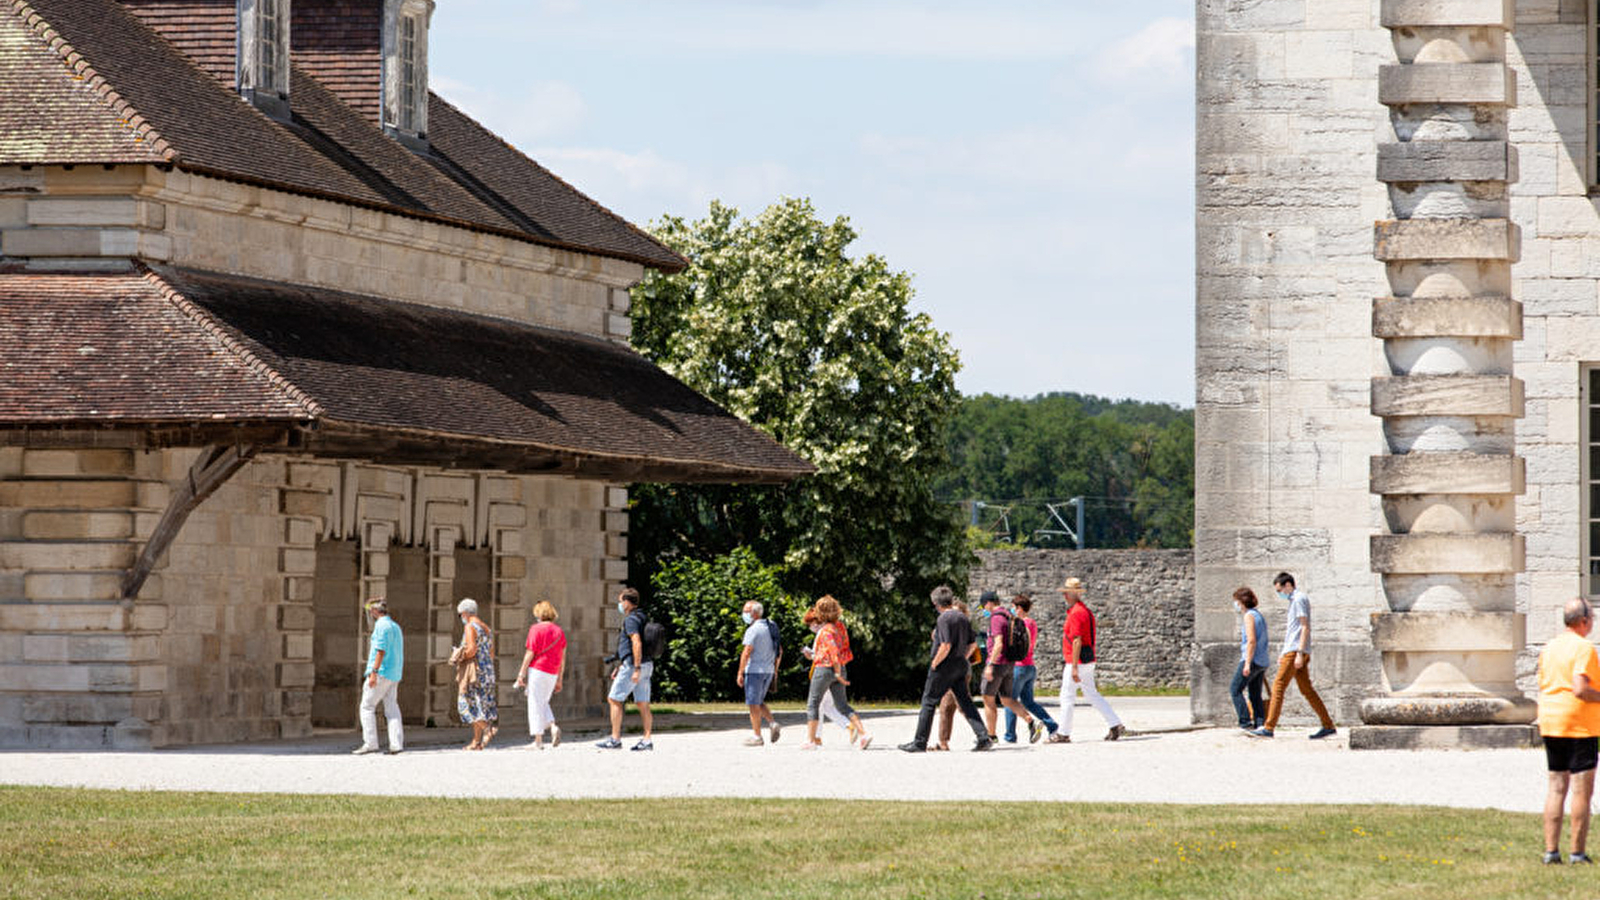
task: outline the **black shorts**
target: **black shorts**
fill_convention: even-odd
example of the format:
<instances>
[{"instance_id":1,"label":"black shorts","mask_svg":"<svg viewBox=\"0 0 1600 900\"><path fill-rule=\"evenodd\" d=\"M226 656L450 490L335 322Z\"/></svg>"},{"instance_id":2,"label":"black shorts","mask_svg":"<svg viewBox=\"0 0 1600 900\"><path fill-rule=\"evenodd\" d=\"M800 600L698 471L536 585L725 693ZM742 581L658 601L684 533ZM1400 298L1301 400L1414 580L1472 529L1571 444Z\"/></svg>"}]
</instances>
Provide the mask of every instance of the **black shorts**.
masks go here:
<instances>
[{"instance_id":1,"label":"black shorts","mask_svg":"<svg viewBox=\"0 0 1600 900\"><path fill-rule=\"evenodd\" d=\"M992 667L993 677L981 679L980 696L1011 697L1013 692L1013 683L1014 665L1010 663L999 663Z\"/></svg>"},{"instance_id":2,"label":"black shorts","mask_svg":"<svg viewBox=\"0 0 1600 900\"><path fill-rule=\"evenodd\" d=\"M1553 772L1580 773L1597 769L1597 760L1600 756L1600 737L1559 737L1551 736L1542 738L1546 754L1548 771Z\"/></svg>"}]
</instances>

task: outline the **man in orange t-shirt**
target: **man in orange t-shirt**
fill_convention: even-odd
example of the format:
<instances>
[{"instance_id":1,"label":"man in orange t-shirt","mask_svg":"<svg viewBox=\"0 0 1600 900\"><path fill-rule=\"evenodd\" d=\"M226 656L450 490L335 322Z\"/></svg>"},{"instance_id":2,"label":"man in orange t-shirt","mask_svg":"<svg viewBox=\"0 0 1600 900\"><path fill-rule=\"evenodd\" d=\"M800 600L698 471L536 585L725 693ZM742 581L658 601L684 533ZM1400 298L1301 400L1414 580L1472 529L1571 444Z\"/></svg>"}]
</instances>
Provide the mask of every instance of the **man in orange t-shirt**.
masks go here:
<instances>
[{"instance_id":1,"label":"man in orange t-shirt","mask_svg":"<svg viewBox=\"0 0 1600 900\"><path fill-rule=\"evenodd\" d=\"M1549 773L1548 790L1544 814L1544 864L1560 864L1560 830L1568 789L1572 789L1571 824L1572 849L1569 863L1592 863L1585 850L1597 758L1600 754L1600 657L1587 638L1593 628L1593 610L1582 597L1567 602L1562 616L1567 630L1551 640L1541 653L1539 668L1538 726L1544 742Z\"/></svg>"}]
</instances>

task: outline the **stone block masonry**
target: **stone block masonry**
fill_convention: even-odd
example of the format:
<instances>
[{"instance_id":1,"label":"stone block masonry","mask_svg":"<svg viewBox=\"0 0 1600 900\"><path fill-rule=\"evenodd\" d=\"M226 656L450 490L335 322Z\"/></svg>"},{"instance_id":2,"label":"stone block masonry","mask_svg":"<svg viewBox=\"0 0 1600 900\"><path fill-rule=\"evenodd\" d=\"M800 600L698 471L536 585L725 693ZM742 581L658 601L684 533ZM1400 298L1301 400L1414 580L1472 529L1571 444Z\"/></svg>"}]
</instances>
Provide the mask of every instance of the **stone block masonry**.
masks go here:
<instances>
[{"instance_id":1,"label":"stone block masonry","mask_svg":"<svg viewBox=\"0 0 1600 900\"><path fill-rule=\"evenodd\" d=\"M0 747L126 748L302 737L310 734L319 658L317 602L326 590L350 597L349 622L357 621L359 597L384 594L390 587L391 560L402 547L426 549L426 614L401 621L408 635L439 635L427 642L427 663L443 663L456 626L453 605L467 587L457 578L458 547L477 553L491 563L474 592L487 588L500 667L502 725L512 737L525 725L525 704L511 691L533 602L546 598L556 605L569 638L569 664L563 692L555 698L558 716L594 716L604 709L604 687L595 664L609 641L603 614L624 575L627 490L612 484L568 478L456 472L266 455L249 463L190 515L136 598L121 598L122 573L153 525L170 488L186 475L198 451L0 448L0 649ZM327 541L355 541L361 558L349 584L333 585L318 575L318 549ZM446 679L436 690L418 691L408 719L448 722L454 699ZM364 630L336 659L351 667L365 658Z\"/></svg>"},{"instance_id":2,"label":"stone block masonry","mask_svg":"<svg viewBox=\"0 0 1600 900\"><path fill-rule=\"evenodd\" d=\"M1067 577L1079 577L1085 585L1084 601L1096 615L1100 646L1096 672L1098 682L1126 687L1182 688L1188 686L1194 631L1194 553L1190 550L1060 550L978 551L980 564L970 575L968 601L974 607L982 590L995 589L1005 601L1022 591L1034 596L1033 616L1040 625L1035 655L1042 688L1059 689L1063 664L1060 639L1066 611L1059 589Z\"/></svg>"}]
</instances>

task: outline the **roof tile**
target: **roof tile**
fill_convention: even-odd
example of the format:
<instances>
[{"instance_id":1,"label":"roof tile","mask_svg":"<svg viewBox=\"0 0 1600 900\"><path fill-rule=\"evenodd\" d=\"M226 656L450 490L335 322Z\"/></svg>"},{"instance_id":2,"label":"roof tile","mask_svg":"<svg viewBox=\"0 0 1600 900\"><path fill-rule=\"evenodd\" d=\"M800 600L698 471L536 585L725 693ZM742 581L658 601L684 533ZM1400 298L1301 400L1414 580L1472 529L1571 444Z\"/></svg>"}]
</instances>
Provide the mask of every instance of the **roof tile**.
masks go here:
<instances>
[{"instance_id":1,"label":"roof tile","mask_svg":"<svg viewBox=\"0 0 1600 900\"><path fill-rule=\"evenodd\" d=\"M388 441L385 459L428 463L449 452L478 467L539 469L554 459L569 470L626 480L784 481L813 472L811 465L622 345L591 337L456 311L322 289L165 267L139 272L96 274L0 273L0 428L77 426L280 424L300 431L307 448L347 438L346 447L365 453L377 441Z\"/></svg>"},{"instance_id":2,"label":"roof tile","mask_svg":"<svg viewBox=\"0 0 1600 900\"><path fill-rule=\"evenodd\" d=\"M453 106L430 94L430 154L416 154L384 133L370 113L371 101L351 93L359 77L314 55L296 58L291 85L292 123L276 122L232 91L232 52L221 29L232 29L232 3L202 0L130 0L131 8L113 0L0 0L0 54L12 53L19 63L0 70L0 162L18 163L171 161L187 170L346 201L512 235L543 244L629 260L669 270L682 269L685 260L510 147ZM129 109L101 103L116 113L108 120L91 105L92 98L68 64L67 56L81 57ZM131 138L118 145L114 125L120 118L152 126L159 156ZM57 32L62 41L52 51L40 35ZM50 68L40 48L56 53L59 70Z\"/></svg>"}]
</instances>

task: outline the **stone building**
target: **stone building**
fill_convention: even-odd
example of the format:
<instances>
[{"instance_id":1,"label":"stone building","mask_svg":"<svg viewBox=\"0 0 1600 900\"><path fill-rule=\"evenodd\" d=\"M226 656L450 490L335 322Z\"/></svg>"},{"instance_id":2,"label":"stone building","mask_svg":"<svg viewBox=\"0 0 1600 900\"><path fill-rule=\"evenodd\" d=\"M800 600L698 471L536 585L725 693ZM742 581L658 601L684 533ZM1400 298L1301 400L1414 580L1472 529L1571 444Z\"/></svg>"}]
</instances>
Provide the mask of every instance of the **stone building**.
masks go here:
<instances>
[{"instance_id":1,"label":"stone building","mask_svg":"<svg viewBox=\"0 0 1600 900\"><path fill-rule=\"evenodd\" d=\"M1597 209L1596 3L1557 0L1205 0L1198 4L1197 235L1198 241L1196 719L1225 721L1227 669L1238 652L1230 591L1245 583L1264 596L1274 641L1281 641L1283 603L1271 595L1271 573L1291 570L1314 599L1313 676L1361 745L1525 740L1536 651L1561 628L1559 609L1570 596L1600 594L1600 219Z\"/></svg>"},{"instance_id":2,"label":"stone building","mask_svg":"<svg viewBox=\"0 0 1600 900\"><path fill-rule=\"evenodd\" d=\"M502 684L514 678L532 602L553 600L571 639L565 713L596 712L604 703L598 668L616 618L610 600L626 577L627 483L645 481L786 481L812 468L629 350L629 289L649 267L677 270L684 260L572 188L427 89L429 0L7 0L0 2L0 746L141 746L302 736L316 726L351 726L364 654L360 599L385 594L407 635L401 705L412 722L446 724L454 704L446 657L459 632L454 602L474 596L495 633ZM520 724L521 704L502 694L503 724Z\"/></svg>"}]
</instances>

